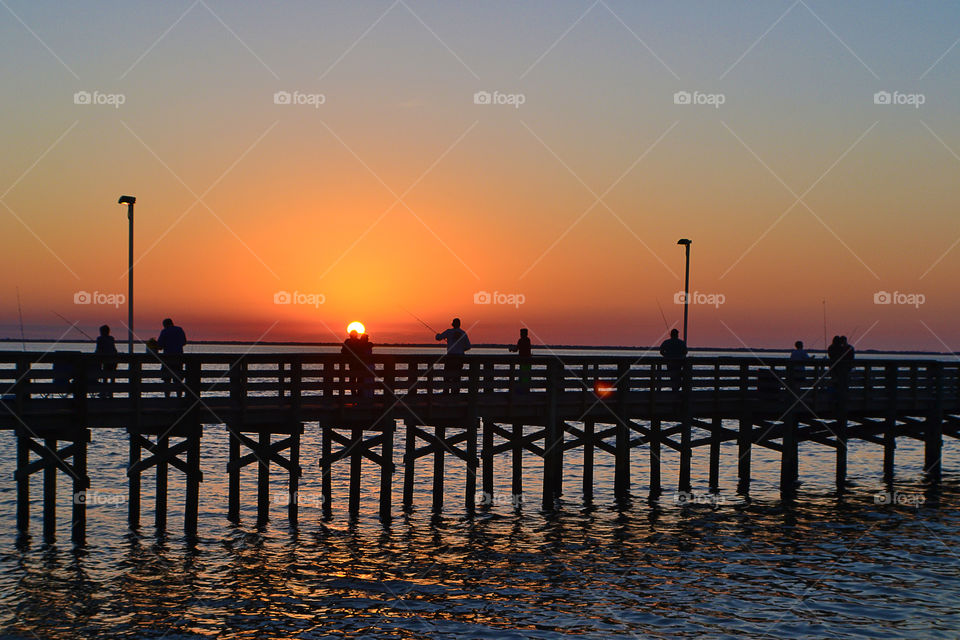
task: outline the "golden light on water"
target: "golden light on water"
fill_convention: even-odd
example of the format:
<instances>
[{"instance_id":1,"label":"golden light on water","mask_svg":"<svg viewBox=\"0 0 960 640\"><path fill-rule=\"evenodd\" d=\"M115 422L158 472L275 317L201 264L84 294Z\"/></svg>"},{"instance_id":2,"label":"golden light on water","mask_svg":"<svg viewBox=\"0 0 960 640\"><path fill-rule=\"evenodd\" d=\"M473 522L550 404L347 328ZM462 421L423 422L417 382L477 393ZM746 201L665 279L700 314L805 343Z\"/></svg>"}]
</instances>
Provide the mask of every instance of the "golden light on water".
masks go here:
<instances>
[{"instance_id":1,"label":"golden light on water","mask_svg":"<svg viewBox=\"0 0 960 640\"><path fill-rule=\"evenodd\" d=\"M358 321L353 321L348 324L347 329L348 334L355 331L359 334L363 334L366 333L364 325Z\"/></svg>"}]
</instances>

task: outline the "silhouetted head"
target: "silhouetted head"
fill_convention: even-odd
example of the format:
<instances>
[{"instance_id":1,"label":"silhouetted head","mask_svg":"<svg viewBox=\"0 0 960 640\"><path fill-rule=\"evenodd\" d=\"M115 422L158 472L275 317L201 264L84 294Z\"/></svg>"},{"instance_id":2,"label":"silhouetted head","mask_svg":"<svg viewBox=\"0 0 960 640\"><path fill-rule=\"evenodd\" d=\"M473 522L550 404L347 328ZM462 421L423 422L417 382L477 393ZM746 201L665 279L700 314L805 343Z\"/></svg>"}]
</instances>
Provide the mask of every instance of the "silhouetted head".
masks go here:
<instances>
[{"instance_id":1,"label":"silhouetted head","mask_svg":"<svg viewBox=\"0 0 960 640\"><path fill-rule=\"evenodd\" d=\"M349 337L353 339L357 339L358 335L358 330L354 329L349 332Z\"/></svg>"},{"instance_id":2,"label":"silhouetted head","mask_svg":"<svg viewBox=\"0 0 960 640\"><path fill-rule=\"evenodd\" d=\"M846 336L840 336L840 344L846 345L848 343L847 338Z\"/></svg>"},{"instance_id":3,"label":"silhouetted head","mask_svg":"<svg viewBox=\"0 0 960 640\"><path fill-rule=\"evenodd\" d=\"M101 336L109 336L110 332L110 329L108 325L104 325L100 326L99 331Z\"/></svg>"},{"instance_id":4,"label":"silhouetted head","mask_svg":"<svg viewBox=\"0 0 960 640\"><path fill-rule=\"evenodd\" d=\"M670 332L670 337L673 339L677 339L679 335L679 331L676 329L672 329Z\"/></svg>"},{"instance_id":5,"label":"silhouetted head","mask_svg":"<svg viewBox=\"0 0 960 640\"><path fill-rule=\"evenodd\" d=\"M841 337L839 336L834 336L832 340L832 344L836 345L840 345L841 343Z\"/></svg>"},{"instance_id":6,"label":"silhouetted head","mask_svg":"<svg viewBox=\"0 0 960 640\"><path fill-rule=\"evenodd\" d=\"M369 338L368 334L364 333L360 335L360 341L363 342L369 342Z\"/></svg>"},{"instance_id":7,"label":"silhouetted head","mask_svg":"<svg viewBox=\"0 0 960 640\"><path fill-rule=\"evenodd\" d=\"M460 328L461 322L462 321L458 318L454 318L452 321L452 327L455 328Z\"/></svg>"},{"instance_id":8,"label":"silhouetted head","mask_svg":"<svg viewBox=\"0 0 960 640\"><path fill-rule=\"evenodd\" d=\"M528 329L526 328L521 328L520 331L520 336L524 338L528 337Z\"/></svg>"},{"instance_id":9,"label":"silhouetted head","mask_svg":"<svg viewBox=\"0 0 960 640\"><path fill-rule=\"evenodd\" d=\"M803 348L803 342L801 341L796 341L795 344L795 348L798 350L802 350Z\"/></svg>"},{"instance_id":10,"label":"silhouetted head","mask_svg":"<svg viewBox=\"0 0 960 640\"><path fill-rule=\"evenodd\" d=\"M174 324L172 320L173 319L167 318L162 321L163 328L164 327L172 327Z\"/></svg>"}]
</instances>

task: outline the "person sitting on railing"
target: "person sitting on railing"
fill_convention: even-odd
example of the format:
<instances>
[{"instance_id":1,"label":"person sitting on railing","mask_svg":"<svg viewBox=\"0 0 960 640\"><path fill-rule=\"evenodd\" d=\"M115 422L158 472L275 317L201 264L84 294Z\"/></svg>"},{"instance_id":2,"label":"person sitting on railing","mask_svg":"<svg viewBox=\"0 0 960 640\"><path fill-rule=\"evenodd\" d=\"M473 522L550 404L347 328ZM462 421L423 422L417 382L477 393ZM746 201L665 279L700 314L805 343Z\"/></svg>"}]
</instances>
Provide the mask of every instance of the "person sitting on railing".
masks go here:
<instances>
[{"instance_id":1,"label":"person sitting on railing","mask_svg":"<svg viewBox=\"0 0 960 640\"><path fill-rule=\"evenodd\" d=\"M180 383L182 379L182 360L183 350L187 340L184 330L173 323L172 319L167 318L162 321L163 328L157 339L158 349L165 353L162 361L163 369L160 376L167 381L174 381L178 383L176 391L177 397L182 397L183 393ZM169 389L165 396L170 397Z\"/></svg>"},{"instance_id":2,"label":"person sitting on railing","mask_svg":"<svg viewBox=\"0 0 960 640\"><path fill-rule=\"evenodd\" d=\"M104 356L101 366L102 375L99 380L103 385L112 385L115 379L114 375L117 367L117 362L112 357L117 355L118 351L116 347L115 339L110 333L110 327L107 325L102 325L99 330L100 334L96 340L96 345L94 353L99 355ZM112 397L112 391L101 392L101 397Z\"/></svg>"},{"instance_id":3,"label":"person sitting on railing","mask_svg":"<svg viewBox=\"0 0 960 640\"><path fill-rule=\"evenodd\" d=\"M461 322L459 318L453 318L451 328L435 335L437 341L447 340L446 352L448 356L457 356L444 362L446 388L448 393L459 393L462 364L458 358L472 347L465 331L461 329Z\"/></svg>"},{"instance_id":4,"label":"person sitting on railing","mask_svg":"<svg viewBox=\"0 0 960 640\"><path fill-rule=\"evenodd\" d=\"M531 341L529 337L527 328L520 328L520 338L515 346L510 346L509 351L517 353L522 360L531 357ZM531 378L531 366L529 362L522 362L519 366L518 386L517 389L520 393L525 393L529 391Z\"/></svg>"},{"instance_id":5,"label":"person sitting on railing","mask_svg":"<svg viewBox=\"0 0 960 640\"><path fill-rule=\"evenodd\" d=\"M799 340L795 342L794 348L791 352L789 357L792 362L797 363L792 365L793 369L794 381L796 385L801 385L805 382L806 376L804 363L813 357L805 350L803 342Z\"/></svg>"},{"instance_id":6,"label":"person sitting on railing","mask_svg":"<svg viewBox=\"0 0 960 640\"><path fill-rule=\"evenodd\" d=\"M660 354L667 362L668 375L671 381L671 385L674 391L679 391L681 387L683 367L684 360L688 352L686 342L679 338L679 331L673 328L670 332L670 338L664 341L660 347Z\"/></svg>"}]
</instances>

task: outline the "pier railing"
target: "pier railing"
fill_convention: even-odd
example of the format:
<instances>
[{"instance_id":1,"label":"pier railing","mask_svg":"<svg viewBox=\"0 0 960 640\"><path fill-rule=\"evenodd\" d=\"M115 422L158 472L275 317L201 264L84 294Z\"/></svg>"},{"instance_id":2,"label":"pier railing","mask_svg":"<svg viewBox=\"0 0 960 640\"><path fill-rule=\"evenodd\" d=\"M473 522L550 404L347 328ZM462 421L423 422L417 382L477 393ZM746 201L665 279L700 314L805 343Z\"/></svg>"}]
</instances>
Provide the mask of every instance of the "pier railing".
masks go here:
<instances>
[{"instance_id":1,"label":"pier railing","mask_svg":"<svg viewBox=\"0 0 960 640\"><path fill-rule=\"evenodd\" d=\"M529 358L489 355L454 357L435 355L375 355L362 361L336 354L188 354L174 358L144 354L108 357L76 352L29 353L0 351L0 390L7 413L42 408L47 411L83 410L134 405L178 395L218 406L245 404L284 406L312 406L334 409L393 404L424 406L456 398L463 403L536 404L555 392L560 403L590 405L611 400L656 404L676 400L677 390L688 391L700 402L724 402L745 397L762 407L798 402L809 409L834 403L840 393L852 408L893 401L919 407L940 395L945 406L957 406L960 363L929 360L860 359L833 369L826 359L798 362L780 358L730 357L690 357L681 364L672 364L659 357L538 356Z\"/></svg>"}]
</instances>

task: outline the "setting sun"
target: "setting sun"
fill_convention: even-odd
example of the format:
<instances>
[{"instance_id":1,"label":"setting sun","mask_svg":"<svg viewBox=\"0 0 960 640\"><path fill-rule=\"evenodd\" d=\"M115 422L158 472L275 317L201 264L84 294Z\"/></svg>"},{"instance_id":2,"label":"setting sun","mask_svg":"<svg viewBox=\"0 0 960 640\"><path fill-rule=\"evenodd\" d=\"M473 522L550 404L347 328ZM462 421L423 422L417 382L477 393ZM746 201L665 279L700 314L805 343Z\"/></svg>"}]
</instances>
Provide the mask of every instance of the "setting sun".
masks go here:
<instances>
[{"instance_id":1,"label":"setting sun","mask_svg":"<svg viewBox=\"0 0 960 640\"><path fill-rule=\"evenodd\" d=\"M366 333L364 325L358 321L354 321L349 324L347 328L347 332L350 333L354 331L361 335Z\"/></svg>"}]
</instances>

